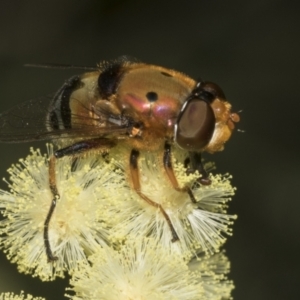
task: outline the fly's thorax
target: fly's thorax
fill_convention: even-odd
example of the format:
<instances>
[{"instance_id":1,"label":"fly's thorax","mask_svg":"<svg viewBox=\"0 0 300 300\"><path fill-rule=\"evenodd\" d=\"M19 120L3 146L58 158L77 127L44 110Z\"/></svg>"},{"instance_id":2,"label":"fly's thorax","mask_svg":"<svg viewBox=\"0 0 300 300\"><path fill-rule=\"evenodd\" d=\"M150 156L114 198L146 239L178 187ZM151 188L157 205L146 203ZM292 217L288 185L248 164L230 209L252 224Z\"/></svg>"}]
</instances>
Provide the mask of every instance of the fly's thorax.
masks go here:
<instances>
[{"instance_id":1,"label":"fly's thorax","mask_svg":"<svg viewBox=\"0 0 300 300\"><path fill-rule=\"evenodd\" d=\"M143 64L133 65L133 66L124 73L116 92L116 104L122 112L130 117L143 123L145 127L162 130L174 127L178 114L183 103L190 93L195 83L192 79L180 73L157 66L151 66Z\"/></svg>"}]
</instances>

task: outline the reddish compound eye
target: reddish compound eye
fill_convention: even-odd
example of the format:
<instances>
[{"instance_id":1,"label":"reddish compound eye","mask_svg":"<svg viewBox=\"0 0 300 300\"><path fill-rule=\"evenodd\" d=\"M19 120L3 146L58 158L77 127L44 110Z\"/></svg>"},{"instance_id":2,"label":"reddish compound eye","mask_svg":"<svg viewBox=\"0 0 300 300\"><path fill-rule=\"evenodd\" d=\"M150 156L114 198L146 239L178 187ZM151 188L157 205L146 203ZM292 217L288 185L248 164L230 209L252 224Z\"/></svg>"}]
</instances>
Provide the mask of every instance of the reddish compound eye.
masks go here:
<instances>
[{"instance_id":1,"label":"reddish compound eye","mask_svg":"<svg viewBox=\"0 0 300 300\"><path fill-rule=\"evenodd\" d=\"M183 149L191 151L201 151L209 142L213 134L215 126L215 116L213 110L208 102L197 98L188 101L185 106L184 106L178 119L175 134L175 142Z\"/></svg>"}]
</instances>

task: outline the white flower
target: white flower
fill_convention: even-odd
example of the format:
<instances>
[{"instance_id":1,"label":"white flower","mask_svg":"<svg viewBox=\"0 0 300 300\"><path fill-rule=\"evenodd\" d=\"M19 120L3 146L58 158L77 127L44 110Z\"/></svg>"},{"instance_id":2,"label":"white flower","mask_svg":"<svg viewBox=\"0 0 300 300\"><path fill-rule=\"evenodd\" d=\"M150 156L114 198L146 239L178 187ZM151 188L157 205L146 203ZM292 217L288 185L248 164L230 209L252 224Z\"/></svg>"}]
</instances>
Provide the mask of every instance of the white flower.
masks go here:
<instances>
[{"instance_id":1,"label":"white flower","mask_svg":"<svg viewBox=\"0 0 300 300\"><path fill-rule=\"evenodd\" d=\"M45 300L45 298L39 297L34 297L30 295L29 294L25 296L23 291L20 291L22 292L18 295L17 295L13 293L1 293L0 296L0 300Z\"/></svg>"},{"instance_id":2,"label":"white flower","mask_svg":"<svg viewBox=\"0 0 300 300\"><path fill-rule=\"evenodd\" d=\"M99 202L109 199L114 189L122 187L122 179L113 165L105 163L100 154L74 160L72 157L65 157L57 160L56 167L56 181L60 197L50 223L49 234L49 239L52 250L59 260L48 264L44 246L43 235L44 222L50 206L52 195L49 187L48 170L48 157L54 154L51 145L48 149L48 156L42 156L39 151L31 150L31 154L24 160L20 160L20 164L14 165L9 169L10 177L10 192L0 191L0 208L6 218L0 222L1 245L10 260L17 263L20 271L38 276L43 280L53 280L56 276L64 277L64 271L73 269L79 261L86 260L86 255L95 251L99 244L103 245L108 237L108 229L102 221L106 211L100 211L96 209ZM96 186L100 186L101 190L97 189L96 194Z\"/></svg>"},{"instance_id":3,"label":"white flower","mask_svg":"<svg viewBox=\"0 0 300 300\"><path fill-rule=\"evenodd\" d=\"M227 274L229 273L230 265L228 258L221 252L210 256L204 255L200 255L193 259L188 265L190 270L199 273L198 280L201 283L204 291L201 299L214 300L231 299L231 293L234 288L233 282L227 279Z\"/></svg>"},{"instance_id":4,"label":"white flower","mask_svg":"<svg viewBox=\"0 0 300 300\"><path fill-rule=\"evenodd\" d=\"M76 295L70 298L76 300L82 299L89 300L152 300L196 300L201 299L204 292L198 272L191 272L182 258L178 254L171 255L168 251L151 239L143 238L145 239L130 239L123 245L119 251L114 250L106 246L98 251L89 258L91 264L81 263L75 271L71 280L71 284Z\"/></svg>"},{"instance_id":5,"label":"white flower","mask_svg":"<svg viewBox=\"0 0 300 300\"><path fill-rule=\"evenodd\" d=\"M49 242L58 260L52 263L47 262L43 237L44 224L52 198L48 176L48 157L53 154L52 146L48 148L48 155L42 156L39 151L34 151L24 160L10 169L10 192L0 191L0 208L5 218L0 223L0 244L11 261L17 263L20 271L38 276L43 280L52 280L59 276L63 277L65 271L75 272L72 281L76 294L73 299L123 299L127 300L164 299L219 299L230 296L233 285L226 278L229 266L222 254L209 256L218 251L226 239L223 234L231 234L230 226L235 216L226 215L227 202L234 193L229 175L210 175L212 184L208 186L200 186L196 181L200 174L186 175L186 170L179 160L173 159L174 170L180 186L189 186L198 202L193 203L186 192L175 191L165 173L160 153L146 152L140 154L139 165L141 191L150 199L162 205L169 217L180 240L172 243L172 235L168 224L161 211L147 203L133 190L129 169L129 150L120 148L111 151L108 162L99 154L93 153L80 158L64 157L56 161L56 182L60 197L50 223L49 232ZM198 253L198 260L187 264L191 257Z\"/></svg>"},{"instance_id":6,"label":"white flower","mask_svg":"<svg viewBox=\"0 0 300 300\"><path fill-rule=\"evenodd\" d=\"M231 225L236 216L226 214L227 204L235 190L230 184L230 175L209 175L212 182L210 186L200 186L196 181L200 174L186 175L186 170L181 162L174 159L173 162L174 169L180 186L189 186L195 197L198 203L193 203L186 192L178 192L172 186L164 171L162 164L162 157L152 152L143 152L139 160L139 167L141 187L141 191L150 199L162 205L168 215L179 238L178 242L172 242L172 236L169 225L159 209L150 205L128 186L128 193L130 193L130 197L124 197L121 193L117 192L105 208L114 218L112 218L116 224L114 230L113 235L116 241L121 239L131 234L137 237L152 236L159 240L161 244L171 250L172 253L179 253L189 258L197 252L202 251L211 254L219 251L220 247L226 240L225 235L231 235ZM130 184L130 176L126 162L121 154L117 160L120 167L124 169L128 179L127 180Z\"/></svg>"}]
</instances>

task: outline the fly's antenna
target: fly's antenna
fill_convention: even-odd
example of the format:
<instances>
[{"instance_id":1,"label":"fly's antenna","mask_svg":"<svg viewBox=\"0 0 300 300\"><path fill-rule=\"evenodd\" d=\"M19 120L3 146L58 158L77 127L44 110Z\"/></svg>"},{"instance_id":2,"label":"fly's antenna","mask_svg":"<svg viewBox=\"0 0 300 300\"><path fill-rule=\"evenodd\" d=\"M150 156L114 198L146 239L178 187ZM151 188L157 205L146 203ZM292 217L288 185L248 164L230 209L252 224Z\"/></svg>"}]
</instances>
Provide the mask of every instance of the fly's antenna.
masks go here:
<instances>
[{"instance_id":1,"label":"fly's antenna","mask_svg":"<svg viewBox=\"0 0 300 300\"><path fill-rule=\"evenodd\" d=\"M245 130L237 128L236 131L240 133L245 133ZM239 114L243 112L243 109L239 109L241 110L237 111L237 114Z\"/></svg>"}]
</instances>

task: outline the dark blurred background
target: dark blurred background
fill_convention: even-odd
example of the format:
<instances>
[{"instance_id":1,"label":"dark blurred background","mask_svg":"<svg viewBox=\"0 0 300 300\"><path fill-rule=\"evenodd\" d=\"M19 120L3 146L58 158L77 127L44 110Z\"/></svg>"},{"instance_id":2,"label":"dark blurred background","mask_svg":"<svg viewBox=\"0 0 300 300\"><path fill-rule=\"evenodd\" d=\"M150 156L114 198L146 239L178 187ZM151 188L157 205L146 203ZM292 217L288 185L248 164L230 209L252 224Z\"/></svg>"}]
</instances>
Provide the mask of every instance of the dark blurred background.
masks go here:
<instances>
[{"instance_id":1,"label":"dark blurred background","mask_svg":"<svg viewBox=\"0 0 300 300\"><path fill-rule=\"evenodd\" d=\"M240 300L257 299L300 299L299 285L300 253L299 231L300 227L299 214L300 203L299 190L299 121L300 17L299 2L278 0L242 1L224 0L172 1L145 0L69 1L56 0L48 1L33 0L25 1L2 0L0 6L0 112L15 104L56 91L67 78L79 71L24 68L23 63L59 63L92 66L104 59L112 59L124 54L139 58L143 61L183 71L193 77L214 81L222 87L235 110L243 109L238 127L245 133L235 133L223 152L206 158L216 161L219 172L230 172L233 176L233 183L238 189L230 205L230 212L236 213L239 217L234 226L234 236L230 237L225 247L232 263L230 278L234 280L236 287L233 293L234 299ZM61 279L53 283L41 283L36 279L17 273L15 265L10 264L1 252L0 273L0 291L24 291L54 300L63 298L65 282ZM8 176L5 170L12 164L29 153L30 144L12 145L1 144L0 151L1 156L0 177ZM44 143L35 144L45 150ZM7 188L2 182L0 188Z\"/></svg>"}]
</instances>

